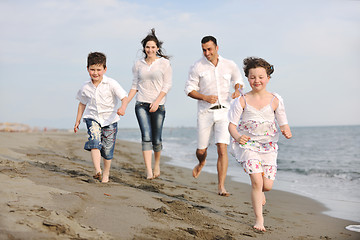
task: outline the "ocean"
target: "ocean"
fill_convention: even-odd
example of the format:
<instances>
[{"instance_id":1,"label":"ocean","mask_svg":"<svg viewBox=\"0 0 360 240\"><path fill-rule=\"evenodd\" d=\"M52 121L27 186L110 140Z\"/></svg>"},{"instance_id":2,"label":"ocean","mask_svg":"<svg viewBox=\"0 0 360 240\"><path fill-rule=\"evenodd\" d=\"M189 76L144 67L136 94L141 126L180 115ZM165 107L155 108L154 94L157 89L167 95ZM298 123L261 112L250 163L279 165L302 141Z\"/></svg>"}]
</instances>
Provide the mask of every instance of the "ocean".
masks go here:
<instances>
[{"instance_id":1,"label":"ocean","mask_svg":"<svg viewBox=\"0 0 360 240\"><path fill-rule=\"evenodd\" d=\"M273 189L296 193L316 200L324 204L329 209L324 213L330 216L353 221L360 222L360 126L335 126L333 127L291 127L293 138L288 140L281 136L279 141L278 170ZM195 152L197 144L197 128L184 128L163 128L163 154L172 158L167 164L192 169L198 162L195 156ZM241 166L229 152L229 160L228 177L235 181L250 184L249 176L245 174ZM207 163L203 171L217 174L216 165L217 159L216 146L212 142L208 150ZM119 129L118 139L136 142L141 142L140 129Z\"/></svg>"}]
</instances>

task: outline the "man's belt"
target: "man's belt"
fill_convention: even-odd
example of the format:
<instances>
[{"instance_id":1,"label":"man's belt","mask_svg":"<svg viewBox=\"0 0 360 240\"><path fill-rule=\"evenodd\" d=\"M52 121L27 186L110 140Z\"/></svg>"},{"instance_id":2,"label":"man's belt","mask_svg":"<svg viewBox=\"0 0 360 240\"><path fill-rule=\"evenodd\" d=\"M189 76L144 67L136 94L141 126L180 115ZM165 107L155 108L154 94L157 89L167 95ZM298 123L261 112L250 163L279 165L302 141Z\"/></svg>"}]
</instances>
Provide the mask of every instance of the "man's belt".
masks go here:
<instances>
[{"instance_id":1,"label":"man's belt","mask_svg":"<svg viewBox=\"0 0 360 240\"><path fill-rule=\"evenodd\" d=\"M214 110L223 108L227 108L224 106L220 105L216 105L212 107L209 109Z\"/></svg>"}]
</instances>

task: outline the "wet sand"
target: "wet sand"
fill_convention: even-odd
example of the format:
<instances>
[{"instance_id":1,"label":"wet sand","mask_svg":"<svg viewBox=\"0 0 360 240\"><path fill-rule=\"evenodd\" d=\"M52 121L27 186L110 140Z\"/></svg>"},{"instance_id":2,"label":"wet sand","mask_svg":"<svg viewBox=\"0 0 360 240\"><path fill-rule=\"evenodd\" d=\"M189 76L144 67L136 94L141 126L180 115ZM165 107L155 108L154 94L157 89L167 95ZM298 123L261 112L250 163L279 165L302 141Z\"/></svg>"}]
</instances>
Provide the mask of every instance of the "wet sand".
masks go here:
<instances>
[{"instance_id":1,"label":"wet sand","mask_svg":"<svg viewBox=\"0 0 360 240\"><path fill-rule=\"evenodd\" d=\"M110 183L103 184L93 179L93 168L89 152L82 149L87 137L84 133L76 134L67 132L39 133L0 133L0 239L360 239L360 233L348 231L345 226L359 223L330 217L321 213L326 208L314 200L290 193L274 190L266 194L267 203L264 209L266 233L253 230L254 217L251 205L249 185L227 180L226 187L232 195L228 197L217 196L217 175L201 172L199 179L194 179L190 169L176 167L166 164L166 157L162 159L160 179L146 180L140 144L118 141L112 165Z\"/></svg>"}]
</instances>

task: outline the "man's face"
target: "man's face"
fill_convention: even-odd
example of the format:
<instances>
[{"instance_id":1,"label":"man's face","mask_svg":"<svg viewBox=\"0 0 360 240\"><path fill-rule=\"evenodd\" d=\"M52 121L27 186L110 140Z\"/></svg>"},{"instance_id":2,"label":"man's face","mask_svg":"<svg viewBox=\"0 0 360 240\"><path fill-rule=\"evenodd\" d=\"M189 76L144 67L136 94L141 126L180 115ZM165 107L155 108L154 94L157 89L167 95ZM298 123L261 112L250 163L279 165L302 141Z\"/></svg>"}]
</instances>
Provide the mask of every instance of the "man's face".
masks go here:
<instances>
[{"instance_id":1,"label":"man's face","mask_svg":"<svg viewBox=\"0 0 360 240\"><path fill-rule=\"evenodd\" d=\"M218 48L213 41L209 41L203 44L202 43L203 54L207 59L209 61L213 63L216 63L218 58Z\"/></svg>"}]
</instances>

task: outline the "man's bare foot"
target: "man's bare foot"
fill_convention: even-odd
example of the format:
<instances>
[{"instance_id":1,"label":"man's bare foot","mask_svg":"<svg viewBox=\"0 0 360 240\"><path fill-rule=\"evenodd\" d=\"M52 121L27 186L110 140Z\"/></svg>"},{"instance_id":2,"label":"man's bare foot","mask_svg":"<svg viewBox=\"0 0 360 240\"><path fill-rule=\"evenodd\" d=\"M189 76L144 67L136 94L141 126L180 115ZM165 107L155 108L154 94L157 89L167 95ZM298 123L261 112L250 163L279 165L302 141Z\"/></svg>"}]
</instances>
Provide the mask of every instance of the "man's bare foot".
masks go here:
<instances>
[{"instance_id":1,"label":"man's bare foot","mask_svg":"<svg viewBox=\"0 0 360 240\"><path fill-rule=\"evenodd\" d=\"M266 200L265 193L263 193L263 200L262 205L264 206L266 204Z\"/></svg>"},{"instance_id":2,"label":"man's bare foot","mask_svg":"<svg viewBox=\"0 0 360 240\"><path fill-rule=\"evenodd\" d=\"M154 174L153 178L158 178L160 175L160 166L155 166L154 169Z\"/></svg>"},{"instance_id":3,"label":"man's bare foot","mask_svg":"<svg viewBox=\"0 0 360 240\"><path fill-rule=\"evenodd\" d=\"M226 191L225 187L218 186L218 195L227 197L230 196L230 193Z\"/></svg>"},{"instance_id":4,"label":"man's bare foot","mask_svg":"<svg viewBox=\"0 0 360 240\"><path fill-rule=\"evenodd\" d=\"M206 160L203 160L205 161L199 163L199 164L195 166L192 172L194 178L198 178L199 175L201 171L205 164Z\"/></svg>"},{"instance_id":5,"label":"man's bare foot","mask_svg":"<svg viewBox=\"0 0 360 240\"><path fill-rule=\"evenodd\" d=\"M227 197L230 196L230 193L225 191L226 192L219 192L218 195Z\"/></svg>"}]
</instances>

